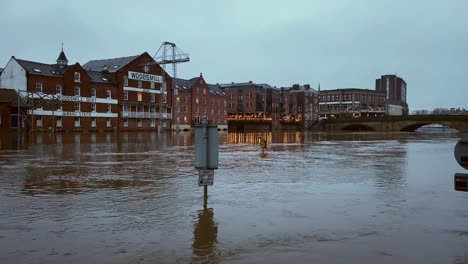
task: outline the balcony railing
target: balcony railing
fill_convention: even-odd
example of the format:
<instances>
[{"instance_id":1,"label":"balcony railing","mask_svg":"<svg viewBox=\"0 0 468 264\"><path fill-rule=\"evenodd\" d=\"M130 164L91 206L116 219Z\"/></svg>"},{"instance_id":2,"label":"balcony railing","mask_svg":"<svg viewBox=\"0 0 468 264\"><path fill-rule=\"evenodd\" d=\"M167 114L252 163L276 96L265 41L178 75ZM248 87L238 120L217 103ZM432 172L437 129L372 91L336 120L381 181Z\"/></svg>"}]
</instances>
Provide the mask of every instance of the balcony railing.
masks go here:
<instances>
[{"instance_id":1,"label":"balcony railing","mask_svg":"<svg viewBox=\"0 0 468 264\"><path fill-rule=\"evenodd\" d=\"M127 118L134 118L153 119L172 119L172 114L170 113L164 113L148 112L144 112L126 111L122 111L122 117Z\"/></svg>"}]
</instances>

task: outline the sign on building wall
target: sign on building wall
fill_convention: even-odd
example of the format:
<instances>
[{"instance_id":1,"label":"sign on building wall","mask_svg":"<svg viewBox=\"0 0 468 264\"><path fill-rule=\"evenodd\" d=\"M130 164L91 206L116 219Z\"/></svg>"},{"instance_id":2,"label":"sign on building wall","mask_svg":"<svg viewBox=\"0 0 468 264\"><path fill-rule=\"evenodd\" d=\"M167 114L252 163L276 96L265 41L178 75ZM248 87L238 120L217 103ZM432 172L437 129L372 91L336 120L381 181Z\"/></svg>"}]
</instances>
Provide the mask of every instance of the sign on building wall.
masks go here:
<instances>
[{"instance_id":1,"label":"sign on building wall","mask_svg":"<svg viewBox=\"0 0 468 264\"><path fill-rule=\"evenodd\" d=\"M128 79L132 79L137 80L146 81L159 83L163 83L163 79L162 76L149 74L137 72L129 71L128 74Z\"/></svg>"}]
</instances>

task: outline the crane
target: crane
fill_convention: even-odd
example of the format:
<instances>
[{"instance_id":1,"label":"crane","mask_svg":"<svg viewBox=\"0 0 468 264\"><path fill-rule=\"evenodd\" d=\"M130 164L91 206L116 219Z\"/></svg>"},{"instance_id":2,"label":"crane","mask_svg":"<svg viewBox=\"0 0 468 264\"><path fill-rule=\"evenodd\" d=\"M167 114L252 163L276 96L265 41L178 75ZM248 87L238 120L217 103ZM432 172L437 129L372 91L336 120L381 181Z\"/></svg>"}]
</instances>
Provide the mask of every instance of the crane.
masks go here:
<instances>
[{"instance_id":1,"label":"crane","mask_svg":"<svg viewBox=\"0 0 468 264\"><path fill-rule=\"evenodd\" d=\"M190 60L189 54L185 53L180 49L175 45L177 44L170 42L166 41L162 43L162 44L153 58L157 64L163 65L164 71L166 64L172 64L173 70L173 78L177 78L177 64L180 63L189 62Z\"/></svg>"}]
</instances>

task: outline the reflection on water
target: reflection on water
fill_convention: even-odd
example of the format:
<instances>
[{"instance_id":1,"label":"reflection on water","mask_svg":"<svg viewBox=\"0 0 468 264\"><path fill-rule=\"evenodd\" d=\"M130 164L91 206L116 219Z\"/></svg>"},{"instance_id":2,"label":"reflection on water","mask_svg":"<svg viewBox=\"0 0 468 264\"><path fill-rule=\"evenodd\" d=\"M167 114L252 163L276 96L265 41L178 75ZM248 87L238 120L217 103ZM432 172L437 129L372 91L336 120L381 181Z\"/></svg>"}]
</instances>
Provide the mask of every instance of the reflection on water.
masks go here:
<instances>
[{"instance_id":1,"label":"reflection on water","mask_svg":"<svg viewBox=\"0 0 468 264\"><path fill-rule=\"evenodd\" d=\"M206 208L206 207L198 212L198 219L195 225L193 235L194 236L192 245L193 251L193 256L192 263L217 263L217 251L216 246L218 241L217 240L218 229L217 225L214 220L214 213L213 208Z\"/></svg>"},{"instance_id":2,"label":"reflection on water","mask_svg":"<svg viewBox=\"0 0 468 264\"><path fill-rule=\"evenodd\" d=\"M31 135L0 134L0 263L271 263L339 263L343 262L362 263L463 263L466 259L468 223L467 196L453 191L453 174L461 170L453 158L453 148L460 135L439 130L414 133L234 133L220 132L220 168L216 170L214 186L210 187L209 208L199 209L203 204L203 191L197 184L197 172L193 167L194 144L192 132L170 133L39 133ZM266 156L262 157L258 144L261 137L268 141Z\"/></svg>"}]
</instances>

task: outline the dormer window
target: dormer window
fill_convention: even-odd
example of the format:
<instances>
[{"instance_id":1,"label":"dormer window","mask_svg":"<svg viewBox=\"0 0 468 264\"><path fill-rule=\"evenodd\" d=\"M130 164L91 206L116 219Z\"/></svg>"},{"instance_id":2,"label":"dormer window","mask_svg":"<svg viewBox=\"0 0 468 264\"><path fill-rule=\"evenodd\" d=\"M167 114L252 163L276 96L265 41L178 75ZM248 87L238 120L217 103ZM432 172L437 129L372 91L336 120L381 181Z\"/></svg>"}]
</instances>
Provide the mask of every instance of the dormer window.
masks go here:
<instances>
[{"instance_id":1,"label":"dormer window","mask_svg":"<svg viewBox=\"0 0 468 264\"><path fill-rule=\"evenodd\" d=\"M80 82L80 73L78 72L74 72L74 81L76 82Z\"/></svg>"}]
</instances>

